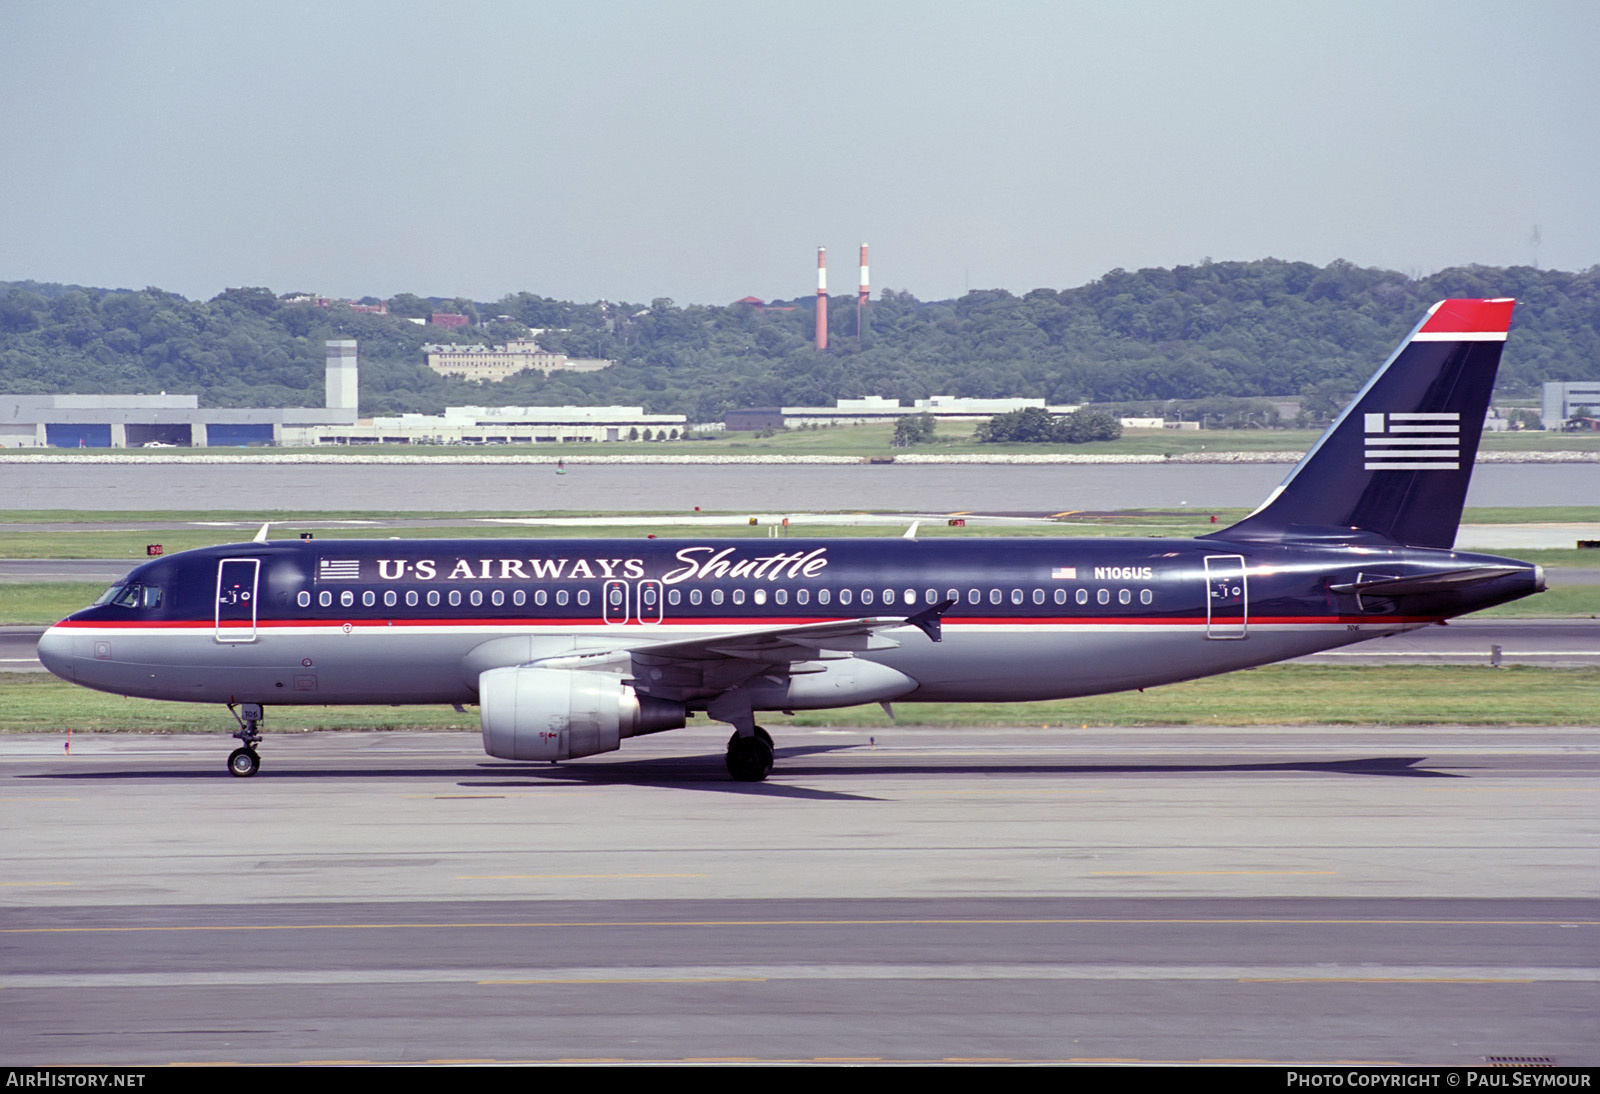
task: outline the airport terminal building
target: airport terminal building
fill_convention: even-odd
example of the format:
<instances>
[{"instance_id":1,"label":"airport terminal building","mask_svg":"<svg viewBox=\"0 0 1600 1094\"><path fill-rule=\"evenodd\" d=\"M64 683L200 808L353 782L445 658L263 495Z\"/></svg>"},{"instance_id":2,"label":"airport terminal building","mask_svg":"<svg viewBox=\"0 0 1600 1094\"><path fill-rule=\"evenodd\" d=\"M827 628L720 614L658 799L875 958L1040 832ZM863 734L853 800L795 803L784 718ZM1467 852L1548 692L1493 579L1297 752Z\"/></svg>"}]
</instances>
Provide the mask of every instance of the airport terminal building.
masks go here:
<instances>
[{"instance_id":1,"label":"airport terminal building","mask_svg":"<svg viewBox=\"0 0 1600 1094\"><path fill-rule=\"evenodd\" d=\"M1544 382L1542 390L1541 420L1545 429L1556 430L1568 428L1569 423L1597 416L1594 408L1600 408L1600 382L1588 381L1569 381L1565 382Z\"/></svg>"}]
</instances>

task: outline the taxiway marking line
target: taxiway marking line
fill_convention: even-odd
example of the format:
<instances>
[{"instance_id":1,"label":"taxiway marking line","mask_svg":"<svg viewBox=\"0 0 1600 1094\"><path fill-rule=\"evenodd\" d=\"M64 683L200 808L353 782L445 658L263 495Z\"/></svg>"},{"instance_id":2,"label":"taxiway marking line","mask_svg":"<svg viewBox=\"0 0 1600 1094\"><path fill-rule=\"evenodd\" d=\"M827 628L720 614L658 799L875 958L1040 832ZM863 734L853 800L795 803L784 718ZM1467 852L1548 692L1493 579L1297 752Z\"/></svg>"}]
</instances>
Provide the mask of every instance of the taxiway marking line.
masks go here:
<instances>
[{"instance_id":1,"label":"taxiway marking line","mask_svg":"<svg viewBox=\"0 0 1600 1094\"><path fill-rule=\"evenodd\" d=\"M458 875L455 880L511 880L524 879L547 880L589 879L640 879L663 878L703 878L709 875L702 873L598 873L596 874L482 875Z\"/></svg>"},{"instance_id":2,"label":"taxiway marking line","mask_svg":"<svg viewBox=\"0 0 1600 1094\"><path fill-rule=\"evenodd\" d=\"M1546 794L1550 793L1573 792L1600 792L1600 787L1565 787L1557 788L1523 787L1497 788L1493 787L1423 787L1424 792L1437 792L1504 793L1517 793L1522 792Z\"/></svg>"},{"instance_id":3,"label":"taxiway marking line","mask_svg":"<svg viewBox=\"0 0 1600 1094\"><path fill-rule=\"evenodd\" d=\"M1144 925L1229 926L1299 925L1316 926L1461 926L1600 927L1600 920L1437 919L1343 918L1066 918L937 918L728 920L560 921L277 924L211 924L0 928L0 935L50 933L223 932L340 930L527 929L668 928L894 926L1033 926Z\"/></svg>"},{"instance_id":4,"label":"taxiway marking line","mask_svg":"<svg viewBox=\"0 0 1600 1094\"><path fill-rule=\"evenodd\" d=\"M1222 875L1334 875L1338 871L1326 870L1172 870L1170 871L1091 871L1090 876L1112 877L1117 876Z\"/></svg>"},{"instance_id":5,"label":"taxiway marking line","mask_svg":"<svg viewBox=\"0 0 1600 1094\"><path fill-rule=\"evenodd\" d=\"M612 984L624 985L750 982L767 982L767 978L755 977L695 977L675 978L664 977L660 978L592 978L484 980L476 981L480 985L567 985Z\"/></svg>"},{"instance_id":6,"label":"taxiway marking line","mask_svg":"<svg viewBox=\"0 0 1600 1094\"><path fill-rule=\"evenodd\" d=\"M1239 983L1354 983L1363 984L1388 983L1471 984L1531 984L1539 981L1520 978L1453 978L1431 977L1277 977L1273 978L1240 978Z\"/></svg>"}]
</instances>

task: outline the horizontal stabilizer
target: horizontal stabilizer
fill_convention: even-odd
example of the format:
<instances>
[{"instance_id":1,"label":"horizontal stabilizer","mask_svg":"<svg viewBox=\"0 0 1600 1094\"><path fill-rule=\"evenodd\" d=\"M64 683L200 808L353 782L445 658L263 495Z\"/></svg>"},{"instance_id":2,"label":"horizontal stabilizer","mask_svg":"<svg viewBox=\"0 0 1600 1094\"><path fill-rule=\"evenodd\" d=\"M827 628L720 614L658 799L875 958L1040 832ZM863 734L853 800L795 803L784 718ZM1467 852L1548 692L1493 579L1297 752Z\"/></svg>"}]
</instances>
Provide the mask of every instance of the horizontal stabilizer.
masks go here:
<instances>
[{"instance_id":1,"label":"horizontal stabilizer","mask_svg":"<svg viewBox=\"0 0 1600 1094\"><path fill-rule=\"evenodd\" d=\"M1332 592L1387 596L1391 597L1445 592L1506 577L1524 571L1519 567L1482 566L1407 577L1375 576L1354 582L1329 586Z\"/></svg>"}]
</instances>

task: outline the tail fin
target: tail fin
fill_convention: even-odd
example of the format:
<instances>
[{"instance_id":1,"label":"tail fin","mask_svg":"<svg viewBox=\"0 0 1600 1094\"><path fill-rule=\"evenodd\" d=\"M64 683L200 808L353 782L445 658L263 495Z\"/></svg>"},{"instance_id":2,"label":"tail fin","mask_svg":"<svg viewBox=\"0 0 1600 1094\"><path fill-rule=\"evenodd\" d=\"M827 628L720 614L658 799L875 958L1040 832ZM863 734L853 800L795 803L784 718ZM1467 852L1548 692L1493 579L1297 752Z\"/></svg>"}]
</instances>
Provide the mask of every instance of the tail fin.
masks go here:
<instances>
[{"instance_id":1,"label":"tail fin","mask_svg":"<svg viewBox=\"0 0 1600 1094\"><path fill-rule=\"evenodd\" d=\"M1453 545L1514 303L1511 299L1457 299L1438 302L1263 505L1244 520L1214 535L1222 539L1350 538L1352 532L1365 532L1409 546L1448 548Z\"/></svg>"}]
</instances>

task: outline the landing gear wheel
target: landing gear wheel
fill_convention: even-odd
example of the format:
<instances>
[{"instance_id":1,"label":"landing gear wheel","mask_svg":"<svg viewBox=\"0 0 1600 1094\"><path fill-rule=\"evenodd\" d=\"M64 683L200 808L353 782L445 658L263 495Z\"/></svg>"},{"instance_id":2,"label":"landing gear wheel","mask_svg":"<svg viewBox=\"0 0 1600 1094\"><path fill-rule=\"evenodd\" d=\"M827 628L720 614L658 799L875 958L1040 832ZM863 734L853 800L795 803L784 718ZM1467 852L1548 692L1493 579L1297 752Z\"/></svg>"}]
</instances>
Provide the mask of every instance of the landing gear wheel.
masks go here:
<instances>
[{"instance_id":1,"label":"landing gear wheel","mask_svg":"<svg viewBox=\"0 0 1600 1094\"><path fill-rule=\"evenodd\" d=\"M731 777L739 781L759 782L766 778L772 767L774 755L770 737L762 728L756 727L756 735L745 737L735 734L729 741L726 758L726 767Z\"/></svg>"},{"instance_id":2,"label":"landing gear wheel","mask_svg":"<svg viewBox=\"0 0 1600 1094\"><path fill-rule=\"evenodd\" d=\"M256 703L243 704L242 717L235 702L229 701L228 709L240 726L240 731L232 735L241 741L242 745L228 756L227 766L231 775L241 778L251 777L256 774L260 765L260 758L254 747L262 740L260 726L264 718L262 706Z\"/></svg>"},{"instance_id":3,"label":"landing gear wheel","mask_svg":"<svg viewBox=\"0 0 1600 1094\"><path fill-rule=\"evenodd\" d=\"M243 778L255 775L259 769L260 761L259 756L253 749L241 747L233 751L228 758L228 770L233 776Z\"/></svg>"}]
</instances>

